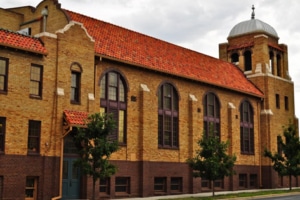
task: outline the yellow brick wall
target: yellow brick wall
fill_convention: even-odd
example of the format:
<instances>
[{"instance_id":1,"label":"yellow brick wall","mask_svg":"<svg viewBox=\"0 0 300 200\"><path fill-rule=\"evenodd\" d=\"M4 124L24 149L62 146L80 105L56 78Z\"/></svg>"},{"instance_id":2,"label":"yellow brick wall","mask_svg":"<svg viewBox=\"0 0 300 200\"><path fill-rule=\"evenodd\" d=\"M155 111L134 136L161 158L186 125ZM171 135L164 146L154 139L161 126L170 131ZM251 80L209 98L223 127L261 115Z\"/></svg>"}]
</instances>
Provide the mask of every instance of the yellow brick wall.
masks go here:
<instances>
[{"instance_id":1,"label":"yellow brick wall","mask_svg":"<svg viewBox=\"0 0 300 200\"><path fill-rule=\"evenodd\" d=\"M22 21L23 19L23 15L15 13L15 12L5 10L5 9L0 8L0 22L1 28L15 31L18 30L19 30L19 25Z\"/></svg>"},{"instance_id":2,"label":"yellow brick wall","mask_svg":"<svg viewBox=\"0 0 300 200\"><path fill-rule=\"evenodd\" d=\"M254 109L255 139L255 155L240 155L240 131L239 122L240 124L239 107L241 101L245 99L245 96L232 92L197 83L188 82L179 78L167 76L130 67L126 67L116 63L101 61L97 67L97 75L96 77L100 77L102 72L105 72L110 69L114 69L122 73L127 80L129 85L127 114L127 146L122 148L120 151L113 155L112 159L131 160L167 161L172 162L185 162L187 158L191 157L195 154L195 150L199 148L196 142L201 138L203 129L203 104L202 99L206 92L213 91L220 98L221 112L221 138L223 141L230 140L234 145L231 146L231 152L238 156L237 164L242 164L259 165L260 147L258 137L259 106L260 99L248 97ZM177 88L180 97L179 104L179 131L180 135L179 140L180 145L179 150L159 149L157 140L158 130L157 112L158 108L157 90L160 84L165 81L172 83ZM235 107L232 111L232 119L228 121L229 111L228 104L230 101ZM150 90L149 92L141 91L140 84L146 84ZM130 101L130 96L137 96L137 102ZM192 101L189 95L192 94L196 96L197 101ZM99 86L96 86L96 92L100 91ZM229 125L233 129L229 134ZM95 82L99 82L97 78ZM139 127L142 126L142 131Z\"/></svg>"},{"instance_id":3,"label":"yellow brick wall","mask_svg":"<svg viewBox=\"0 0 300 200\"><path fill-rule=\"evenodd\" d=\"M27 154L28 120L38 120L42 121L41 145L41 154L46 154L46 143L50 143L52 107L53 103L53 90L54 78L53 80L54 72L52 66L44 63L44 59L27 53L14 52L5 50L1 50L0 55L2 57L9 58L9 65L8 90L7 95L1 95L1 116L5 116L7 118L6 131L8 134L6 135L5 154L18 154L23 155ZM49 77L43 77L43 86L42 99L34 99L29 97L30 70L31 64L36 64L43 65L44 74Z\"/></svg>"}]
</instances>

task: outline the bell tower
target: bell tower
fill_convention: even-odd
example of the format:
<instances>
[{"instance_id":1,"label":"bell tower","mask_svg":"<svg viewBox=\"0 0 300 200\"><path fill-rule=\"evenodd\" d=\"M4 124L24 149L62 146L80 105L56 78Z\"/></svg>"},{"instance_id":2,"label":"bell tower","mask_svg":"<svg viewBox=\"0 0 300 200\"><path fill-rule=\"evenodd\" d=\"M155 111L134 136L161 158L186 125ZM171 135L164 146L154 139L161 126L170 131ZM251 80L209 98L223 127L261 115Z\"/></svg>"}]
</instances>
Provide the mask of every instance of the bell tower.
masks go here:
<instances>
[{"instance_id":1,"label":"bell tower","mask_svg":"<svg viewBox=\"0 0 300 200\"><path fill-rule=\"evenodd\" d=\"M280 187L280 183L279 178L276 172L272 170L272 165L269 159L263 157L263 152L266 147L273 152L277 152L277 136L283 133L283 128L291 124L299 124L295 116L294 97L294 84L289 74L288 61L288 47L284 44L280 44L278 35L274 28L268 24L260 20L255 18L255 9L252 5L252 11L250 20L243 21L234 26L230 32L226 43L219 44L219 59L230 62L243 71L245 76L259 88L264 93L264 97L261 101L261 113L253 113L259 120L259 137L261 152L261 161L261 171L264 176L271 176L269 180L276 180L271 182L264 181L263 175L261 178L261 183L263 188L269 188Z\"/></svg>"}]
</instances>

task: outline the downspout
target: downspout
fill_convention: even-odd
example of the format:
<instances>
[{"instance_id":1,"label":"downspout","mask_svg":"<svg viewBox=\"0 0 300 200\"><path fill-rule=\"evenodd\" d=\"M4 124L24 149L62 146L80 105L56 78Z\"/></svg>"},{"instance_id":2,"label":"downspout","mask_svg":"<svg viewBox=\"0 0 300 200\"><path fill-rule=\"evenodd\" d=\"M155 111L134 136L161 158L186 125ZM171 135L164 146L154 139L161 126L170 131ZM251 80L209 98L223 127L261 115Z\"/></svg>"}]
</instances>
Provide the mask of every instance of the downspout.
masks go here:
<instances>
[{"instance_id":1,"label":"downspout","mask_svg":"<svg viewBox=\"0 0 300 200\"><path fill-rule=\"evenodd\" d=\"M259 127L258 125L258 130L259 138L258 136L259 142L258 140L259 148L259 188L262 188L262 155L263 157L262 152L261 135L261 124L260 120L261 110L260 111L259 106L261 106L259 101L257 101L257 111L258 121ZM262 102L262 99L261 100Z\"/></svg>"},{"instance_id":2,"label":"downspout","mask_svg":"<svg viewBox=\"0 0 300 200\"><path fill-rule=\"evenodd\" d=\"M57 122L58 104L58 95L57 91L58 87L58 60L59 52L58 54L59 49L58 44L59 46L59 41L58 43L59 38L57 36L56 45L56 62L55 83L55 91L54 89L56 105L55 111L56 109L55 116L55 127L57 126ZM60 160L60 164L59 175L59 195L55 197L54 197L50 200L54 200L61 199L62 195L62 166L63 158L62 160L63 154L63 136L61 139ZM56 153L56 142L54 142L54 147ZM55 128L55 132L57 129L58 128Z\"/></svg>"},{"instance_id":3,"label":"downspout","mask_svg":"<svg viewBox=\"0 0 300 200\"><path fill-rule=\"evenodd\" d=\"M66 130L68 131L64 133L60 139L61 139L61 147L60 151L61 149L60 164L60 172L59 181L60 179L59 186L59 196L55 197L54 197L50 200L55 200L63 198L62 197L62 186L63 172L62 174L63 170L63 154L64 144L63 140L65 136L69 134L69 132L73 131L72 130L72 126L70 126L68 130Z\"/></svg>"}]
</instances>

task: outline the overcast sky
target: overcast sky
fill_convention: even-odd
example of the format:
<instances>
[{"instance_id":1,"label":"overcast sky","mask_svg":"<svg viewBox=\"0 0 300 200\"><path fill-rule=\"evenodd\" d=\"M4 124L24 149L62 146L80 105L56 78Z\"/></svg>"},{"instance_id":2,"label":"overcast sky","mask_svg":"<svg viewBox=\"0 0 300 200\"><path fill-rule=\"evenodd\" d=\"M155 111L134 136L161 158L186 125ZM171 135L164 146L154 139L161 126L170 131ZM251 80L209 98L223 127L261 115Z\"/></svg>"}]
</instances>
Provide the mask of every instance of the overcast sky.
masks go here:
<instances>
[{"instance_id":1,"label":"overcast sky","mask_svg":"<svg viewBox=\"0 0 300 200\"><path fill-rule=\"evenodd\" d=\"M297 57L300 61L300 0L59 0L63 8L83 14L151 36L218 58L218 43L227 42L228 35L233 26L242 21L251 19L251 6L255 5L255 18L261 20L275 28L280 38L278 42L288 45L289 57L289 69L295 88L295 97L296 115L300 118L300 85L300 66L297 61ZM36 6L42 1L36 0L1 0L0 7L5 8L24 6L27 5Z\"/></svg>"}]
</instances>

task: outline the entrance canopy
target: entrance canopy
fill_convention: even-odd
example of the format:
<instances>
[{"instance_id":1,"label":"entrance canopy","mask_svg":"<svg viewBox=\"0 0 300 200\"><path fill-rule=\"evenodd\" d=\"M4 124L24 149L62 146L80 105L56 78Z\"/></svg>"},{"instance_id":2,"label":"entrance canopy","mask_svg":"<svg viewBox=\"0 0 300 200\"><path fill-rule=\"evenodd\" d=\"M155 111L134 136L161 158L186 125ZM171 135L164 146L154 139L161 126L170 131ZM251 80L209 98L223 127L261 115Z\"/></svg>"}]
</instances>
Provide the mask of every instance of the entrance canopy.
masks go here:
<instances>
[{"instance_id":1,"label":"entrance canopy","mask_svg":"<svg viewBox=\"0 0 300 200\"><path fill-rule=\"evenodd\" d=\"M68 110L64 110L63 115L64 121L64 125L68 126L69 127L85 127L85 123L88 117L88 112L80 111Z\"/></svg>"}]
</instances>

